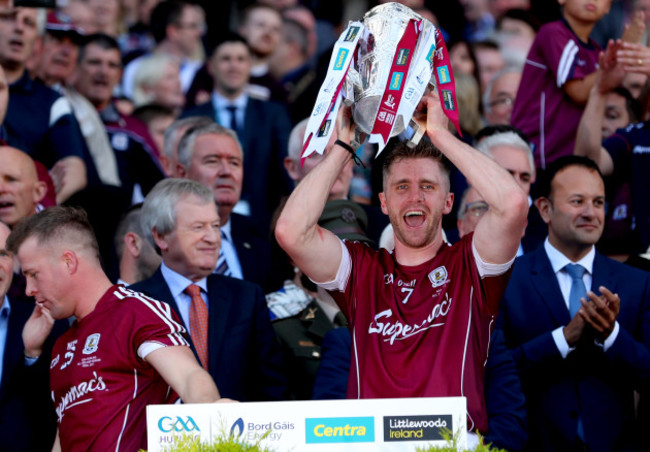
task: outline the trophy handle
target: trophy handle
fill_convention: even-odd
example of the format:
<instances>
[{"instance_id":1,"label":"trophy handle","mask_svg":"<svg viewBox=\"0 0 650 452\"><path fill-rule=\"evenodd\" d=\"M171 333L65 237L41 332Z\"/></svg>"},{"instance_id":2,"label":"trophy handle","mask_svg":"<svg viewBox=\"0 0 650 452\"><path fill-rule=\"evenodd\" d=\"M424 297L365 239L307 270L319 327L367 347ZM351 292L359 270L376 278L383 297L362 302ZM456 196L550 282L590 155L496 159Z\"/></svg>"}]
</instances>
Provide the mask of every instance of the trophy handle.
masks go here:
<instances>
[{"instance_id":1,"label":"trophy handle","mask_svg":"<svg viewBox=\"0 0 650 452\"><path fill-rule=\"evenodd\" d=\"M414 133L411 137L406 143L409 148L413 148L417 146L425 133L426 129L421 127L411 118L409 125L414 131Z\"/></svg>"},{"instance_id":2,"label":"trophy handle","mask_svg":"<svg viewBox=\"0 0 650 452\"><path fill-rule=\"evenodd\" d=\"M363 132L357 127L356 126L354 136L351 140L350 144L355 150L359 148L363 143L365 138Z\"/></svg>"},{"instance_id":3,"label":"trophy handle","mask_svg":"<svg viewBox=\"0 0 650 452\"><path fill-rule=\"evenodd\" d=\"M411 137L406 143L409 148L413 148L417 146L425 133L426 129L422 127L411 118L409 125L414 131L414 133ZM428 95L431 91L436 90L435 78L432 72L432 74L429 83L428 83L423 95L424 96Z\"/></svg>"}]
</instances>

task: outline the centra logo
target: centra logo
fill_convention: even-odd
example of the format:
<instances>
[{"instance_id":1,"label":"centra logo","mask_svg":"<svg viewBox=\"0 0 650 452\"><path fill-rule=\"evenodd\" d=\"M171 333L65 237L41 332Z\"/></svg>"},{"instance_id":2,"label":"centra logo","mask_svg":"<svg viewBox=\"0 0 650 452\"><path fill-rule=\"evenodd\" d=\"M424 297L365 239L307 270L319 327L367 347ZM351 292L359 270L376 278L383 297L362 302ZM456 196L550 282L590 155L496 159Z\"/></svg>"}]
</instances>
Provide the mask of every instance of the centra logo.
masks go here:
<instances>
[{"instance_id":1,"label":"centra logo","mask_svg":"<svg viewBox=\"0 0 650 452\"><path fill-rule=\"evenodd\" d=\"M165 433L174 432L194 432L192 431L200 432L200 429L192 417L188 416L185 418L179 416L173 417L165 416L160 418L158 423L158 427L160 431Z\"/></svg>"},{"instance_id":2,"label":"centra logo","mask_svg":"<svg viewBox=\"0 0 650 452\"><path fill-rule=\"evenodd\" d=\"M444 428L454 432L451 415L426 416L386 416L383 418L384 430L384 441L388 442L393 441L414 441L437 440L444 440L441 433Z\"/></svg>"},{"instance_id":3,"label":"centra logo","mask_svg":"<svg viewBox=\"0 0 650 452\"><path fill-rule=\"evenodd\" d=\"M373 442L375 437L374 430L374 417L337 417L333 418L308 418L305 420L306 444L323 443L350 443Z\"/></svg>"},{"instance_id":4,"label":"centra logo","mask_svg":"<svg viewBox=\"0 0 650 452\"><path fill-rule=\"evenodd\" d=\"M334 71L338 71L343 69L345 62L346 62L349 51L346 49L340 49L337 55L333 69Z\"/></svg>"}]
</instances>

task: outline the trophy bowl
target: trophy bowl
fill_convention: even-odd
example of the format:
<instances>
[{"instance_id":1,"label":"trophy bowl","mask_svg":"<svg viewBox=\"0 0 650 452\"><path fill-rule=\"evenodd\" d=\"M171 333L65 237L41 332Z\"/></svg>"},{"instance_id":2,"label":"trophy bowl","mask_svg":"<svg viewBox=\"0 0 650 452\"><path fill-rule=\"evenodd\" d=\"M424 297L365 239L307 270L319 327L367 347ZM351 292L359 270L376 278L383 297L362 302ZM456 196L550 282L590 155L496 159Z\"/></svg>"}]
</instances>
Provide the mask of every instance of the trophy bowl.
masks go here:
<instances>
[{"instance_id":1,"label":"trophy bowl","mask_svg":"<svg viewBox=\"0 0 650 452\"><path fill-rule=\"evenodd\" d=\"M353 119L360 132L368 134L372 132L391 68L401 39L411 20L422 21L423 32L434 27L429 21L423 18L409 8L398 3L386 3L373 8L364 15L363 22L369 32L360 39L356 63L351 67L346 79L346 84L352 85L352 90L347 86L347 92L354 92L353 113ZM403 132L411 119L397 115L391 136L395 136ZM419 50L417 46L422 45L419 41L414 52Z\"/></svg>"}]
</instances>

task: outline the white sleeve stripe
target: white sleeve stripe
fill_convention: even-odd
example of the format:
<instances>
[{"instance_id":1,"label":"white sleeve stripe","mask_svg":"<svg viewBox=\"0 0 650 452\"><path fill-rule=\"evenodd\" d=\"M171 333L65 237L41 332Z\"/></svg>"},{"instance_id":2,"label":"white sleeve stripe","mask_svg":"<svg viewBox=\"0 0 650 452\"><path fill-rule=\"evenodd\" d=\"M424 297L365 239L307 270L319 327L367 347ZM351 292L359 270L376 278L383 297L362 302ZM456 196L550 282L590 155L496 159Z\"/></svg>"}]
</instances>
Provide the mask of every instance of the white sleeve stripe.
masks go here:
<instances>
[{"instance_id":1,"label":"white sleeve stripe","mask_svg":"<svg viewBox=\"0 0 650 452\"><path fill-rule=\"evenodd\" d=\"M539 63L529 59L526 59L526 63L541 69L546 70L546 65Z\"/></svg>"},{"instance_id":2,"label":"white sleeve stripe","mask_svg":"<svg viewBox=\"0 0 650 452\"><path fill-rule=\"evenodd\" d=\"M326 282L317 282L312 280L314 283L326 290L344 291L349 280L352 265L350 253L343 241L340 241L342 251L341 258L341 262L334 280Z\"/></svg>"},{"instance_id":3,"label":"white sleeve stripe","mask_svg":"<svg viewBox=\"0 0 650 452\"><path fill-rule=\"evenodd\" d=\"M179 342L178 346L179 345L186 346L190 346L189 342L186 339L182 334L178 333L173 333L173 335ZM172 334L169 335L172 336Z\"/></svg>"},{"instance_id":4,"label":"white sleeve stripe","mask_svg":"<svg viewBox=\"0 0 650 452\"><path fill-rule=\"evenodd\" d=\"M60 97L53 103L50 110L49 127L52 127L60 118L64 116L73 113L69 101L64 97Z\"/></svg>"},{"instance_id":5,"label":"white sleeve stripe","mask_svg":"<svg viewBox=\"0 0 650 452\"><path fill-rule=\"evenodd\" d=\"M168 333L169 340L173 342L174 345L189 346L189 342L185 339L183 335L179 333L170 333L169 335Z\"/></svg>"},{"instance_id":6,"label":"white sleeve stripe","mask_svg":"<svg viewBox=\"0 0 650 452\"><path fill-rule=\"evenodd\" d=\"M563 50L560 61L558 66L557 81L557 86L562 87L566 82L570 72L575 56L579 50L577 45L574 41L569 41Z\"/></svg>"},{"instance_id":7,"label":"white sleeve stripe","mask_svg":"<svg viewBox=\"0 0 650 452\"><path fill-rule=\"evenodd\" d=\"M173 320L171 313L171 308L167 305L159 301L149 297L143 294L126 288L121 287L118 289L124 293L124 294L140 301L161 319L170 329L170 333L181 333L185 332L185 328L179 323Z\"/></svg>"}]
</instances>

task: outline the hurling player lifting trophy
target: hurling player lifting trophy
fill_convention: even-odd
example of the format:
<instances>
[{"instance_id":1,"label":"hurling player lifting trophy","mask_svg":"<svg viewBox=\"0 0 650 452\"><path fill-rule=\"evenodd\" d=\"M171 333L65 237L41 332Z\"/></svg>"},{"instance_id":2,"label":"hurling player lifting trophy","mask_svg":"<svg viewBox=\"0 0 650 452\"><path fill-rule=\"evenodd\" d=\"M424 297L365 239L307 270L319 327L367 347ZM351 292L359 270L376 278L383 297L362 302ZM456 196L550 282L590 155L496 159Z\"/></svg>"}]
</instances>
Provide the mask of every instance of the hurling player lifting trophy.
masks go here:
<instances>
[{"instance_id":1,"label":"hurling player lifting trophy","mask_svg":"<svg viewBox=\"0 0 650 452\"><path fill-rule=\"evenodd\" d=\"M458 129L458 112L455 96L454 81L448 54L442 35L434 25L407 7L397 3L386 3L367 11L362 22L352 21L336 42L329 65L326 78L321 87L306 130L302 157L306 158L314 152L323 153L330 138L341 102L352 106L353 120L356 125L356 136L352 146L356 148L360 146L362 133L368 135L370 142L378 145L377 156L383 150L389 138L404 132L409 124L415 131L410 143L417 144L424 133L412 119L415 110L430 85L436 85L444 113Z\"/></svg>"}]
</instances>

